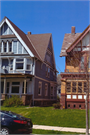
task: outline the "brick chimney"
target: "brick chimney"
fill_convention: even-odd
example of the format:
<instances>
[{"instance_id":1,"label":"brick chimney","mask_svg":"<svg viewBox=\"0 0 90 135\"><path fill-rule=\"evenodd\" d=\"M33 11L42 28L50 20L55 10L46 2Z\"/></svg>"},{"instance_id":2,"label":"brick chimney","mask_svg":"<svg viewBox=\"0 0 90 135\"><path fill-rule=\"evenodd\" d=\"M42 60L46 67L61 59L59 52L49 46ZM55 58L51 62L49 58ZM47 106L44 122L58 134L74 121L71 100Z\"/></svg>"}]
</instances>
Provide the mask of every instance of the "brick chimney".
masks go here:
<instances>
[{"instance_id":1,"label":"brick chimney","mask_svg":"<svg viewBox=\"0 0 90 135\"><path fill-rule=\"evenodd\" d=\"M31 35L31 32L26 33L29 35Z\"/></svg>"},{"instance_id":2,"label":"brick chimney","mask_svg":"<svg viewBox=\"0 0 90 135\"><path fill-rule=\"evenodd\" d=\"M71 34L74 35L75 33L75 26L72 26L71 29Z\"/></svg>"}]
</instances>

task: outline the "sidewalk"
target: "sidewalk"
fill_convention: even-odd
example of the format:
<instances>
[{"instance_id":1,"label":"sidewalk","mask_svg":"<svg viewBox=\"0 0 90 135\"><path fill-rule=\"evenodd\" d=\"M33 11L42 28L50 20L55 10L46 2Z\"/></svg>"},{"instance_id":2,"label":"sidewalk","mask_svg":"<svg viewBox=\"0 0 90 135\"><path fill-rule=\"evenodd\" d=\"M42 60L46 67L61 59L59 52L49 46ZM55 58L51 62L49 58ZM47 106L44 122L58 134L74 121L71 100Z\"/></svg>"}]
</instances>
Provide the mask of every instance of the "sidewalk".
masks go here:
<instances>
[{"instance_id":1,"label":"sidewalk","mask_svg":"<svg viewBox=\"0 0 90 135\"><path fill-rule=\"evenodd\" d=\"M60 131L71 132L81 133L85 133L86 131L86 129L84 128L76 128L62 127L51 126L37 125L33 125L33 128L36 129L50 130ZM90 134L90 130L89 128L89 132Z\"/></svg>"}]
</instances>

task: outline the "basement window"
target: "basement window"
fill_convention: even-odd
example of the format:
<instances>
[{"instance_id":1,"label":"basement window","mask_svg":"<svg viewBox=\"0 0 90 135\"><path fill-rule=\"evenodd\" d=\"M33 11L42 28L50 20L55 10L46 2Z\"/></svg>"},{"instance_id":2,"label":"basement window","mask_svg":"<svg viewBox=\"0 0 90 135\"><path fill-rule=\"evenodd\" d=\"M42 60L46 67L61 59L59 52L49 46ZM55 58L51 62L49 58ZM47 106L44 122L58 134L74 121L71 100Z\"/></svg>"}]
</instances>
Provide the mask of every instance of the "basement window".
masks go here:
<instances>
[{"instance_id":1,"label":"basement window","mask_svg":"<svg viewBox=\"0 0 90 135\"><path fill-rule=\"evenodd\" d=\"M81 109L81 105L79 105L79 109Z\"/></svg>"},{"instance_id":2,"label":"basement window","mask_svg":"<svg viewBox=\"0 0 90 135\"><path fill-rule=\"evenodd\" d=\"M70 108L70 104L68 104L68 108Z\"/></svg>"},{"instance_id":3,"label":"basement window","mask_svg":"<svg viewBox=\"0 0 90 135\"><path fill-rule=\"evenodd\" d=\"M77 105L72 106L75 108L76 106Z\"/></svg>"}]
</instances>

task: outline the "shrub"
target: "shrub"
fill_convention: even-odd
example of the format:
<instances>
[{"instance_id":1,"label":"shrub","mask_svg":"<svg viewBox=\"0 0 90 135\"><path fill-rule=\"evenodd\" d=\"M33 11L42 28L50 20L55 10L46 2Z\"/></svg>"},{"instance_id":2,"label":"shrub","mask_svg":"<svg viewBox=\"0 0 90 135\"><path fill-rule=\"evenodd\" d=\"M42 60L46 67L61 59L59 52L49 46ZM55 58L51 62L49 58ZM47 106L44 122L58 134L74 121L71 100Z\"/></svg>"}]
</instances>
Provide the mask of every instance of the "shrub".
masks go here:
<instances>
[{"instance_id":1,"label":"shrub","mask_svg":"<svg viewBox=\"0 0 90 135\"><path fill-rule=\"evenodd\" d=\"M53 107L56 109L60 109L61 105L59 102L54 104L53 103Z\"/></svg>"},{"instance_id":2,"label":"shrub","mask_svg":"<svg viewBox=\"0 0 90 135\"><path fill-rule=\"evenodd\" d=\"M15 95L12 95L12 97L8 99L4 99L6 100L4 101L3 106L8 107L15 106L19 106L23 105L23 104L19 96Z\"/></svg>"}]
</instances>

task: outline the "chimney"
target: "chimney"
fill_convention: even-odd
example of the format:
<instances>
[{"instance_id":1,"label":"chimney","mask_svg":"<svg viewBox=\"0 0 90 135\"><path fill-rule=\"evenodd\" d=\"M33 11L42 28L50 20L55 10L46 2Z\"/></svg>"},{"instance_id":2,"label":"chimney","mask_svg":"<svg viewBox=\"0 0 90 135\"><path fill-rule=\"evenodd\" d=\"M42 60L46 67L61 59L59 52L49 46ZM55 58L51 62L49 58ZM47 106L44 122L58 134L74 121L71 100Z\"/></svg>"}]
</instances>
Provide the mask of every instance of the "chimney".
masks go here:
<instances>
[{"instance_id":1,"label":"chimney","mask_svg":"<svg viewBox=\"0 0 90 135\"><path fill-rule=\"evenodd\" d=\"M31 32L26 33L29 35L31 35Z\"/></svg>"},{"instance_id":2,"label":"chimney","mask_svg":"<svg viewBox=\"0 0 90 135\"><path fill-rule=\"evenodd\" d=\"M71 29L71 34L74 35L75 33L75 26L72 26Z\"/></svg>"}]
</instances>

